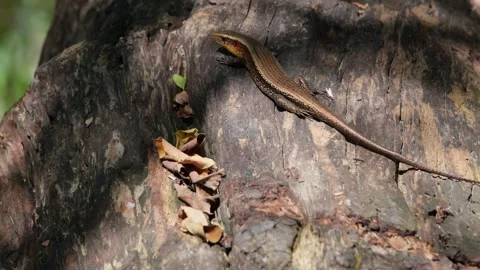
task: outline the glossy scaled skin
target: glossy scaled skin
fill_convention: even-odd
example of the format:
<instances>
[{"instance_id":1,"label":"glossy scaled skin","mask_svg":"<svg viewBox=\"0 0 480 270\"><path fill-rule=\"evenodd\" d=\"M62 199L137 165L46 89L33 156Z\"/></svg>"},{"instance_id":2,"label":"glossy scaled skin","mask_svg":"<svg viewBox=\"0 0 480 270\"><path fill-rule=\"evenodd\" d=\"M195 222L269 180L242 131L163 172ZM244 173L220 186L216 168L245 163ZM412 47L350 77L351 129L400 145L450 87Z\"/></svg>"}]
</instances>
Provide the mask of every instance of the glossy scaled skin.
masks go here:
<instances>
[{"instance_id":1,"label":"glossy scaled skin","mask_svg":"<svg viewBox=\"0 0 480 270\"><path fill-rule=\"evenodd\" d=\"M401 162L411 166L419 170L467 182L479 183L473 180L437 170L411 160L393 151L383 147L375 143L358 132L348 124L340 117L321 104L309 91L291 80L273 55L261 44L252 38L242 34L231 31L222 31L212 35L213 39L235 56L241 59L243 63L248 69L257 87L267 96L275 102L277 106L302 117L308 117L323 122L339 131L349 142L363 147L371 151L384 156L396 162Z\"/></svg>"}]
</instances>

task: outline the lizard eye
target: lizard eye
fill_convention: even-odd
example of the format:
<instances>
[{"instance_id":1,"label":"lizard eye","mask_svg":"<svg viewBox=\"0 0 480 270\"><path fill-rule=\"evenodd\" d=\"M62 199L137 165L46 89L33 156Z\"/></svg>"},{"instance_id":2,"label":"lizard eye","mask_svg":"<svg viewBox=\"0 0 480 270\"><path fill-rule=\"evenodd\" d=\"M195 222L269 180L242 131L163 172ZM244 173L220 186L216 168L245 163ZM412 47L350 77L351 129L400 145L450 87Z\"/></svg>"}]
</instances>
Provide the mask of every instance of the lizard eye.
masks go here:
<instances>
[{"instance_id":1,"label":"lizard eye","mask_svg":"<svg viewBox=\"0 0 480 270\"><path fill-rule=\"evenodd\" d=\"M221 37L221 41L225 43L227 42L227 39L225 37Z\"/></svg>"}]
</instances>

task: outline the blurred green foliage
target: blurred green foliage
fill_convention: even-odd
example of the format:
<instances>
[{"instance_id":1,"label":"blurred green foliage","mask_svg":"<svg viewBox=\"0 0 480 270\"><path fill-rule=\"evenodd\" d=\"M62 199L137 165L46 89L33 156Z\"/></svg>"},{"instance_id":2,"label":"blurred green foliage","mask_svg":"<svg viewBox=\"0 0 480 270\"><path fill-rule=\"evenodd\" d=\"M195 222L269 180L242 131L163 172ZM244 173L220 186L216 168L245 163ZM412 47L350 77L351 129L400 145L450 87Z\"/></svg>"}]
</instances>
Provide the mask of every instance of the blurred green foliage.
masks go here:
<instances>
[{"instance_id":1,"label":"blurred green foliage","mask_svg":"<svg viewBox=\"0 0 480 270\"><path fill-rule=\"evenodd\" d=\"M37 67L43 43L52 20L54 11L55 0L0 0L0 120L4 114L15 102L19 100L32 80L34 72Z\"/></svg>"}]
</instances>

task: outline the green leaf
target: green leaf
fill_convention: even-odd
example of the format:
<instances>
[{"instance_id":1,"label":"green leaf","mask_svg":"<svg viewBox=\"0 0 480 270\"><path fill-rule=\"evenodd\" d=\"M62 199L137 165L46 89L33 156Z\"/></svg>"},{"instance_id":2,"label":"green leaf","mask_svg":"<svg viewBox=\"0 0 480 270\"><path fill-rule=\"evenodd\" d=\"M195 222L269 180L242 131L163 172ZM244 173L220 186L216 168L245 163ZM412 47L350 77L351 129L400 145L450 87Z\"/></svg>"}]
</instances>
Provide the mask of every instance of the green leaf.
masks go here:
<instances>
[{"instance_id":1,"label":"green leaf","mask_svg":"<svg viewBox=\"0 0 480 270\"><path fill-rule=\"evenodd\" d=\"M173 80L177 86L183 90L185 90L186 78L178 74L174 74L173 76Z\"/></svg>"}]
</instances>

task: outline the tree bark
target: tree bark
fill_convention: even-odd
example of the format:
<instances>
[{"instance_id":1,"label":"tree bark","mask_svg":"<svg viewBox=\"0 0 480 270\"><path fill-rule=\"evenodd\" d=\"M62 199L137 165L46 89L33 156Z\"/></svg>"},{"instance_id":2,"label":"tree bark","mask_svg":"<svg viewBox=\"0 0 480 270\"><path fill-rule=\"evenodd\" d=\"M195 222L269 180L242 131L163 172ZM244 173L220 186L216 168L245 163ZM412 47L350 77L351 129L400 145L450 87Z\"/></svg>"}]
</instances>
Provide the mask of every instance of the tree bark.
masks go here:
<instances>
[{"instance_id":1,"label":"tree bark","mask_svg":"<svg viewBox=\"0 0 480 270\"><path fill-rule=\"evenodd\" d=\"M58 0L54 22L45 43L40 65L26 94L5 116L0 125L0 269L64 269L225 269L435 268L446 269L465 266L480 267L480 186L438 178L430 174L415 171L349 143L335 130L324 124L279 111L255 86L246 69L222 66L216 62L214 54L218 47L210 37L213 31L231 29L253 36L273 51L290 76L303 75L312 90L332 89L335 103L331 108L373 141L413 159L438 169L480 180L480 124L476 119L480 112L480 24L466 1L423 0L350 2L331 0L301 1L73 1ZM163 169L156 155L153 140L160 135L173 143L175 130L196 127L207 135L209 156L226 169L227 175L221 186L219 216L226 229L224 245L209 245L179 230L177 219L178 200L167 171ZM173 97L178 91L171 78L176 72L187 76L187 89L194 112L193 121L178 119L172 108Z\"/></svg>"}]
</instances>

